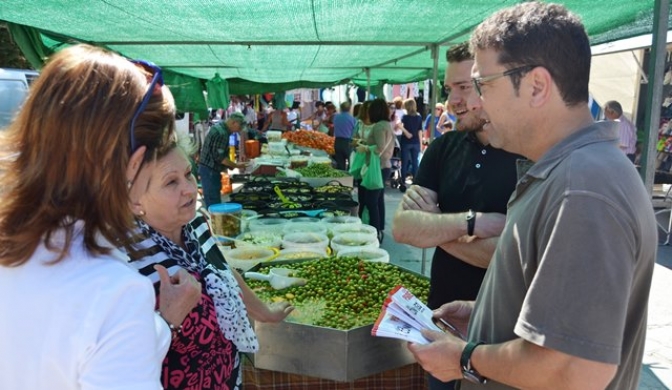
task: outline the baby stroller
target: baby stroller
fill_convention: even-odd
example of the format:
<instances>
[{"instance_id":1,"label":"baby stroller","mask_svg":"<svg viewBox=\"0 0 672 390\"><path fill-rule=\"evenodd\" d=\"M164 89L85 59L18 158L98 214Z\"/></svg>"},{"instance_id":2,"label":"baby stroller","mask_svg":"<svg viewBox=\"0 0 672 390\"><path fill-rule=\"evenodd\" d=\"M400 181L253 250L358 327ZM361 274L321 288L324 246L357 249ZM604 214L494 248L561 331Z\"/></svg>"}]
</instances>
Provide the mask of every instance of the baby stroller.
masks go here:
<instances>
[{"instance_id":1,"label":"baby stroller","mask_svg":"<svg viewBox=\"0 0 672 390\"><path fill-rule=\"evenodd\" d=\"M401 158L397 157L391 157L390 159L391 169L390 176L389 180L391 188L399 188L402 183L401 172Z\"/></svg>"}]
</instances>

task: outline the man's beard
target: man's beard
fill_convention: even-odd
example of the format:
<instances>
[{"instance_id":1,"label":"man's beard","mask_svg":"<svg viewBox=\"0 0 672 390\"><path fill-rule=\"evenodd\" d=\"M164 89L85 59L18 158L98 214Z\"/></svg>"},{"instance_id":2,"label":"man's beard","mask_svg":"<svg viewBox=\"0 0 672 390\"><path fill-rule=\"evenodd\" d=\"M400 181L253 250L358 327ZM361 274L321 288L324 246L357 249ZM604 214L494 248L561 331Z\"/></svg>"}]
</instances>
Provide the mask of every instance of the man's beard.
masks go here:
<instances>
[{"instance_id":1,"label":"man's beard","mask_svg":"<svg viewBox=\"0 0 672 390\"><path fill-rule=\"evenodd\" d=\"M463 127L459 126L459 120L458 122L457 129L458 131L479 133L478 132L483 132L483 126L484 126L486 122L487 121L483 119L479 119L473 124L470 123L467 127Z\"/></svg>"}]
</instances>

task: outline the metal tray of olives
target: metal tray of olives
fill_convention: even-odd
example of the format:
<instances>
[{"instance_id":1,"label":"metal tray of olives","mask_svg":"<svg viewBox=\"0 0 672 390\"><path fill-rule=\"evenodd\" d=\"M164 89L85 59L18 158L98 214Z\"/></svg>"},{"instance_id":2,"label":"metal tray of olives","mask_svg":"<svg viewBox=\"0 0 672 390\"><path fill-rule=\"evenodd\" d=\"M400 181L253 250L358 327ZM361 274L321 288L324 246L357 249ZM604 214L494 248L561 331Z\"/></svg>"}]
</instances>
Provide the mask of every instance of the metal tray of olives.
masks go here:
<instances>
[{"instance_id":1,"label":"metal tray of olives","mask_svg":"<svg viewBox=\"0 0 672 390\"><path fill-rule=\"evenodd\" d=\"M371 337L372 324L356 327L348 330L344 330L284 321L278 324L253 322L260 346L259 350L255 355L247 354L256 368L314 377L337 381L348 382L389 370L401 367L415 362L404 341L389 338ZM306 260L290 260L275 262L271 265L287 267ZM401 267L392 265L400 270L427 279L427 277ZM259 270L259 265L253 269Z\"/></svg>"}]
</instances>

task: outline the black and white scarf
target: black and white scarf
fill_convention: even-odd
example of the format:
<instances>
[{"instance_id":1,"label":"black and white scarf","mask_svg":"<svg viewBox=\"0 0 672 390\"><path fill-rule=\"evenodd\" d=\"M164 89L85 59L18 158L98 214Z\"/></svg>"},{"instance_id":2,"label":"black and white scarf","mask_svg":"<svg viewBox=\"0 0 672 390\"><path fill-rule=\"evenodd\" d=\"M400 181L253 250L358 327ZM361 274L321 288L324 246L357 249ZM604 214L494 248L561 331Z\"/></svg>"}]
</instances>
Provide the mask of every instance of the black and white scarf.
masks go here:
<instances>
[{"instance_id":1,"label":"black and white scarf","mask_svg":"<svg viewBox=\"0 0 672 390\"><path fill-rule=\"evenodd\" d=\"M198 273L205 284L207 294L212 298L216 311L218 323L225 337L233 342L240 352L257 352L259 348L258 340L249 321L246 309L242 299L242 291L230 269L224 261L217 261L219 269L207 260L206 254L216 255L223 260L215 241L211 234L206 221L202 216L198 216L191 222L184 226L182 232L185 244L185 250L161 234L141 220L136 220L138 228L136 232L142 240L133 245L140 255L131 256L131 265L147 276L156 284L159 280L158 273L153 269L154 264L162 264L172 273L178 266L192 273Z\"/></svg>"}]
</instances>

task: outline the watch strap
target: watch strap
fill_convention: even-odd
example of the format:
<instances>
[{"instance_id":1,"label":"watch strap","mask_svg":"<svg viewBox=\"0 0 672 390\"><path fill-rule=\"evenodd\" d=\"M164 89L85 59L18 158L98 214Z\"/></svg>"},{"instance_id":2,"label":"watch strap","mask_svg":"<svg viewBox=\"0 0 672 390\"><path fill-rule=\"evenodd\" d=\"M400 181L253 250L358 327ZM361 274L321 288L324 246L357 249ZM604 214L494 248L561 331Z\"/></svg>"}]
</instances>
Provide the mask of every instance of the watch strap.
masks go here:
<instances>
[{"instance_id":1,"label":"watch strap","mask_svg":"<svg viewBox=\"0 0 672 390\"><path fill-rule=\"evenodd\" d=\"M471 208L468 212L467 219L467 233L470 237L474 235L475 225L476 214Z\"/></svg>"},{"instance_id":2,"label":"watch strap","mask_svg":"<svg viewBox=\"0 0 672 390\"><path fill-rule=\"evenodd\" d=\"M476 347L485 343L481 342L468 342L464 348L462 352L460 360L460 364L462 369L463 377L471 382L483 384L487 383L487 379L481 375L472 367L471 362L471 357Z\"/></svg>"}]
</instances>

